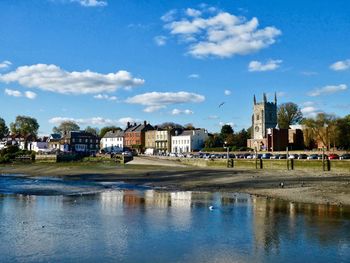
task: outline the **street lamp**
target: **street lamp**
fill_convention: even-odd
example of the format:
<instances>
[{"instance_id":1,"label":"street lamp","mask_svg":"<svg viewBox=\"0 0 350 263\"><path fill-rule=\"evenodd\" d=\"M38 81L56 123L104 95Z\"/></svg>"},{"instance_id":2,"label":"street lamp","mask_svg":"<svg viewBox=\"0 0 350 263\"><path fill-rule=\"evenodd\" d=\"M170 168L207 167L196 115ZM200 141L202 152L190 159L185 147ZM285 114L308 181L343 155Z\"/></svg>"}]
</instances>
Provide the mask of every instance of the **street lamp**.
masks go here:
<instances>
[{"instance_id":1,"label":"street lamp","mask_svg":"<svg viewBox=\"0 0 350 263\"><path fill-rule=\"evenodd\" d=\"M226 157L228 161L229 157L229 147L227 145L227 141L224 142L225 146L224 144L224 150L226 147L227 153Z\"/></svg>"}]
</instances>

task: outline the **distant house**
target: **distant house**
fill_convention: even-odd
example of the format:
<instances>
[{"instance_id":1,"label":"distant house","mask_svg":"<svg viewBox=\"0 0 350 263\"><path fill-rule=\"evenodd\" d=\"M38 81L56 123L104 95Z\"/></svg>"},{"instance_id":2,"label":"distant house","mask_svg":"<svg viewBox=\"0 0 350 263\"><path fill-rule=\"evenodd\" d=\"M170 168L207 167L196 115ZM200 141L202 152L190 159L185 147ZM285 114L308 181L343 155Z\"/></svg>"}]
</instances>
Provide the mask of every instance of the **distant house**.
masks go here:
<instances>
[{"instance_id":1,"label":"distant house","mask_svg":"<svg viewBox=\"0 0 350 263\"><path fill-rule=\"evenodd\" d=\"M149 130L145 132L145 149L146 147L145 153L148 154L155 154L156 152L156 130Z\"/></svg>"},{"instance_id":2,"label":"distant house","mask_svg":"<svg viewBox=\"0 0 350 263\"><path fill-rule=\"evenodd\" d=\"M106 133L103 138L102 137L100 143L101 147L101 151L102 150L105 152L122 152L124 147L124 132L119 130L114 130Z\"/></svg>"},{"instance_id":3,"label":"distant house","mask_svg":"<svg viewBox=\"0 0 350 263\"><path fill-rule=\"evenodd\" d=\"M48 149L52 151L58 151L62 149L60 149L60 145L61 135L59 134L51 134L48 139L47 141L48 145ZM63 149L62 150L63 152Z\"/></svg>"},{"instance_id":4,"label":"distant house","mask_svg":"<svg viewBox=\"0 0 350 263\"><path fill-rule=\"evenodd\" d=\"M179 153L186 153L200 150L204 147L204 143L205 141L208 137L208 133L206 130L202 129L198 129L194 130L186 130L182 132L182 133L178 135L172 136L171 141L172 152Z\"/></svg>"},{"instance_id":5,"label":"distant house","mask_svg":"<svg viewBox=\"0 0 350 263\"><path fill-rule=\"evenodd\" d=\"M135 150L139 152L144 152L145 148L145 135L146 131L153 130L154 130L153 126L152 126L145 121L143 122L145 123L139 124L134 123L132 126L128 121L128 123L126 129L124 132L124 146L128 147Z\"/></svg>"},{"instance_id":6,"label":"distant house","mask_svg":"<svg viewBox=\"0 0 350 263\"><path fill-rule=\"evenodd\" d=\"M172 150L172 142L171 137L175 135L175 132L179 133L183 132L181 131L183 130L171 128L173 129L158 129L156 130L155 147L157 152L162 153L170 153Z\"/></svg>"},{"instance_id":7,"label":"distant house","mask_svg":"<svg viewBox=\"0 0 350 263\"><path fill-rule=\"evenodd\" d=\"M38 140L28 142L27 146L27 150L30 150L36 152L48 152L49 150L49 148L48 137L44 137L40 138L36 139Z\"/></svg>"},{"instance_id":8,"label":"distant house","mask_svg":"<svg viewBox=\"0 0 350 263\"><path fill-rule=\"evenodd\" d=\"M71 131L64 134L64 135L60 140L60 150L64 152L82 153L89 154L96 153L99 151L99 147L100 141L98 136L88 132L84 131Z\"/></svg>"}]
</instances>

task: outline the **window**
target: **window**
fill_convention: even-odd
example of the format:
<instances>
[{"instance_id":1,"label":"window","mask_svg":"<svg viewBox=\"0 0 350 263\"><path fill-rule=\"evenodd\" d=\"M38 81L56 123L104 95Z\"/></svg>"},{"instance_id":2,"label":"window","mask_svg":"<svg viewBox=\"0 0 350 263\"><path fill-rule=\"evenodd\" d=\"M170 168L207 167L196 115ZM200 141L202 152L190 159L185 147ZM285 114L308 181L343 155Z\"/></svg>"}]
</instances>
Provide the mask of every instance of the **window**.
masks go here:
<instances>
[{"instance_id":1,"label":"window","mask_svg":"<svg viewBox=\"0 0 350 263\"><path fill-rule=\"evenodd\" d=\"M259 114L256 114L256 120L259 120L260 118Z\"/></svg>"}]
</instances>

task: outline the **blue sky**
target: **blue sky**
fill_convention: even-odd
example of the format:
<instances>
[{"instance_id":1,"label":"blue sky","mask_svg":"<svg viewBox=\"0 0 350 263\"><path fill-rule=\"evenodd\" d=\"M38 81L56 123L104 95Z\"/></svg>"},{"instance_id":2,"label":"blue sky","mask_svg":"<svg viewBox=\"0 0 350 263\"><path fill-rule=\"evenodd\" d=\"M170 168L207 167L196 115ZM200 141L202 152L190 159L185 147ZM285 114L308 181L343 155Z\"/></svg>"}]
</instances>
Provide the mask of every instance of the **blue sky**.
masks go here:
<instances>
[{"instance_id":1,"label":"blue sky","mask_svg":"<svg viewBox=\"0 0 350 263\"><path fill-rule=\"evenodd\" d=\"M312 116L321 111L342 116L350 113L349 89L350 81L350 17L350 2L346 0L332 1L271 0L193 1L99 0L1 0L0 5L0 100L1 116L8 123L14 121L16 115L27 115L37 118L40 124L40 134L48 134L60 121L68 119L77 121L82 128L86 126L101 127L108 125L124 126L126 121L148 121L154 124L170 121L182 124L192 123L197 127L207 128L211 132L219 131L223 123L231 123L236 131L250 126L253 93L260 101L265 91L271 99L276 91L280 103L291 101L299 104L306 116Z\"/></svg>"}]
</instances>

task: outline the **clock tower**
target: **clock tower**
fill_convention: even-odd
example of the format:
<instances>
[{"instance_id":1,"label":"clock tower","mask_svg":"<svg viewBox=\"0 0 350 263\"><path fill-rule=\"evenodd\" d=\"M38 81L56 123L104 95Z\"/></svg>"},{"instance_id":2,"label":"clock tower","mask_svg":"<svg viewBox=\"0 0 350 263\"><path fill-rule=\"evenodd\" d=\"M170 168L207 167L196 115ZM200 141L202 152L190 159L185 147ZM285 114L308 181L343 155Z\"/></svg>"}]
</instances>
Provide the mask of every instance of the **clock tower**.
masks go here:
<instances>
[{"instance_id":1,"label":"clock tower","mask_svg":"<svg viewBox=\"0 0 350 263\"><path fill-rule=\"evenodd\" d=\"M257 103L255 95L254 96L254 101L252 121L252 140L261 140L267 138L267 129L271 128L275 128L277 125L277 101L276 92L275 95L274 102L268 102L267 99L265 92L263 95L263 102Z\"/></svg>"}]
</instances>

